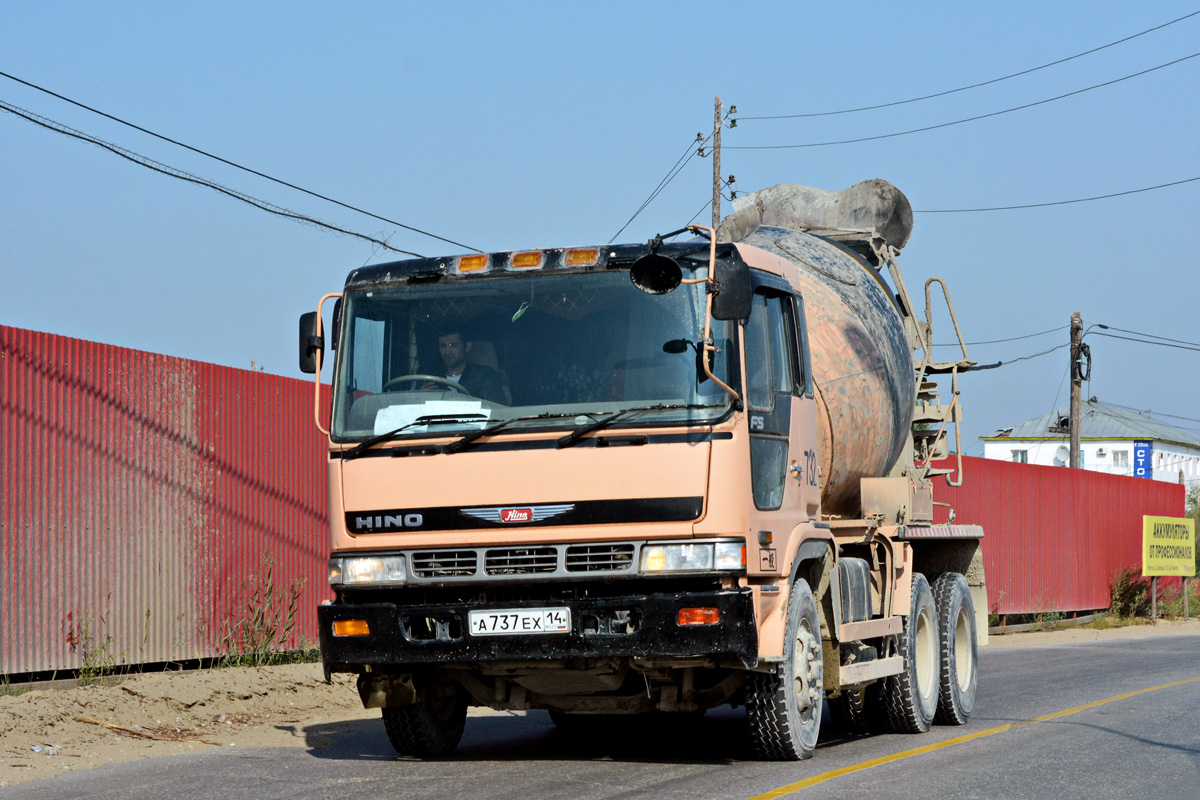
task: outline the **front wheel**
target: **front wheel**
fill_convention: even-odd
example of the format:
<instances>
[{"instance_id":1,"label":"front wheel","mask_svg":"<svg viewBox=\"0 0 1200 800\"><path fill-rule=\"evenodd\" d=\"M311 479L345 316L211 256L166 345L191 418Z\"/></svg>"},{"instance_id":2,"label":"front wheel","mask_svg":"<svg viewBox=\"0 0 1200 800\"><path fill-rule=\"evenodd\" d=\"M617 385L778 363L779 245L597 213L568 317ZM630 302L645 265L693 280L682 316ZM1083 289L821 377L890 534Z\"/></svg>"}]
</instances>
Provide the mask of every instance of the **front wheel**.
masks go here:
<instances>
[{"instance_id":1,"label":"front wheel","mask_svg":"<svg viewBox=\"0 0 1200 800\"><path fill-rule=\"evenodd\" d=\"M467 704L465 695L456 684L445 683L440 685L417 687L417 702L409 705L382 708L382 715L389 741L398 754L425 758L447 756L456 749L464 732Z\"/></svg>"},{"instance_id":2,"label":"front wheel","mask_svg":"<svg viewBox=\"0 0 1200 800\"><path fill-rule=\"evenodd\" d=\"M904 671L885 680L883 695L887 716L893 731L905 733L921 733L930 730L937 709L940 679L939 638L938 616L929 584L924 576L918 573L913 575L910 612L905 620L899 643L899 649L904 661Z\"/></svg>"},{"instance_id":3,"label":"front wheel","mask_svg":"<svg viewBox=\"0 0 1200 800\"><path fill-rule=\"evenodd\" d=\"M936 721L941 724L960 725L967 723L974 706L977 684L977 633L974 607L970 589L963 575L956 573L944 573L934 580L932 591L939 621L939 645L941 668L941 677Z\"/></svg>"},{"instance_id":4,"label":"front wheel","mask_svg":"<svg viewBox=\"0 0 1200 800\"><path fill-rule=\"evenodd\" d=\"M746 706L750 735L756 753L759 757L774 760L797 760L811 758L818 739L824 693L823 659L820 627L816 603L807 581L799 578L792 587L788 606L783 663L770 673L753 672L749 674L746 689Z\"/></svg>"}]
</instances>

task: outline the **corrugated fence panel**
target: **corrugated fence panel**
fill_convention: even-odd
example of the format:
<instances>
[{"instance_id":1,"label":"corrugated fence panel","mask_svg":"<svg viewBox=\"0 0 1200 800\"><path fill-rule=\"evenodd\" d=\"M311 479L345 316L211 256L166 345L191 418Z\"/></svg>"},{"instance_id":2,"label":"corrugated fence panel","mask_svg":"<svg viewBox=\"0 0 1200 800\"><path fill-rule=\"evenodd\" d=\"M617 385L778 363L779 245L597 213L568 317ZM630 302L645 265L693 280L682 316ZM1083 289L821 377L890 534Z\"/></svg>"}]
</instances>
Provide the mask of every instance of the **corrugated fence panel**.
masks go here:
<instances>
[{"instance_id":1,"label":"corrugated fence panel","mask_svg":"<svg viewBox=\"0 0 1200 800\"><path fill-rule=\"evenodd\" d=\"M297 587L296 616L288 645L316 640L315 607L330 595L323 578L328 539L322 438L313 425L311 383L0 326L0 450L5 478L0 483L0 672L15 673L105 664L180 660L219 654L225 637L259 604L271 603L267 618L276 617L293 587Z\"/></svg>"},{"instance_id":2,"label":"corrugated fence panel","mask_svg":"<svg viewBox=\"0 0 1200 800\"><path fill-rule=\"evenodd\" d=\"M1185 500L1183 485L1077 470L966 457L964 461L964 484L959 488L948 487L940 477L934 480L935 501L949 504L956 510L955 522L981 525L984 529L983 551L991 610L995 613L1011 614L1102 609L1108 607L1110 581L1123 567L1141 568L1142 515L1183 516Z\"/></svg>"}]
</instances>

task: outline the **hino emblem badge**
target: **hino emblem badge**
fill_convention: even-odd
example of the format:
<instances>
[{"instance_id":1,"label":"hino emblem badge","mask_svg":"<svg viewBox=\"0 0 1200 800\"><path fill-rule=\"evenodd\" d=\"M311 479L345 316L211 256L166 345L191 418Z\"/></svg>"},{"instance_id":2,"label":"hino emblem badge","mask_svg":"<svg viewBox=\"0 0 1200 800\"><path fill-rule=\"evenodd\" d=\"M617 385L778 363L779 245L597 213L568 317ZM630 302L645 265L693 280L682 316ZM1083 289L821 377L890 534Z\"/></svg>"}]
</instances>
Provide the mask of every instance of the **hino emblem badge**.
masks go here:
<instances>
[{"instance_id":1,"label":"hino emblem badge","mask_svg":"<svg viewBox=\"0 0 1200 800\"><path fill-rule=\"evenodd\" d=\"M461 509L464 515L488 522L506 524L520 524L543 521L568 512L574 508L574 504L558 504L554 505L526 506L475 508Z\"/></svg>"}]
</instances>

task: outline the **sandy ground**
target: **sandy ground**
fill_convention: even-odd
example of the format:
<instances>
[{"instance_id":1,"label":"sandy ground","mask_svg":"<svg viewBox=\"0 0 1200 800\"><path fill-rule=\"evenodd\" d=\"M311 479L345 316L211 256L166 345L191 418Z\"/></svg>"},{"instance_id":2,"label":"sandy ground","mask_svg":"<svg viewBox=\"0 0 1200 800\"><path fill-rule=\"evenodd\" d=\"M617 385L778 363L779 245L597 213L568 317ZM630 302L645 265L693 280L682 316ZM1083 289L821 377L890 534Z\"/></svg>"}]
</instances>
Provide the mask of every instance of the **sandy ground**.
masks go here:
<instances>
[{"instance_id":1,"label":"sandy ground","mask_svg":"<svg viewBox=\"0 0 1200 800\"><path fill-rule=\"evenodd\" d=\"M117 684L27 691L15 696L0 696L0 787L118 761L225 747L279 746L320 748L337 733L340 722L348 725L365 718L378 718L379 710L363 710L351 676L336 676L331 686L324 683L320 664L301 664L253 669L238 668L131 676ZM76 720L81 717L126 728L128 732Z\"/></svg>"},{"instance_id":2,"label":"sandy ground","mask_svg":"<svg viewBox=\"0 0 1200 800\"><path fill-rule=\"evenodd\" d=\"M336 676L331 686L324 683L318 663L251 669L229 669L131 676L116 684L27 691L14 696L0 696L0 787L119 761L223 747L305 747L318 750L335 742L340 728L348 728L364 719L378 720L379 710L362 710L351 676ZM1083 628L990 636L989 647L1021 647L1118 638L1200 634L1200 619L1099 630ZM472 714L493 712L472 709Z\"/></svg>"},{"instance_id":3,"label":"sandy ground","mask_svg":"<svg viewBox=\"0 0 1200 800\"><path fill-rule=\"evenodd\" d=\"M1116 628L1100 629L1085 627L999 635L989 635L988 647L1024 647L1044 645L1054 645L1075 642L1171 635L1200 635L1200 618L1186 620L1161 620L1154 624L1137 624Z\"/></svg>"}]
</instances>

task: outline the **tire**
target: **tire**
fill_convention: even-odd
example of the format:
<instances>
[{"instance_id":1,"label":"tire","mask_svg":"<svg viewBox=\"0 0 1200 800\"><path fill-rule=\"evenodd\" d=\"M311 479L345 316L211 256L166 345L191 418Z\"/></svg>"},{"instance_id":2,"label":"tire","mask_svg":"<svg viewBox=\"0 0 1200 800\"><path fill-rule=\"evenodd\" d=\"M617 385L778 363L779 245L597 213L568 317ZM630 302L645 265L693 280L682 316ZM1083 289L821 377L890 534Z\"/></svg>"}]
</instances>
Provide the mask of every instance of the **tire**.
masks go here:
<instances>
[{"instance_id":1,"label":"tire","mask_svg":"<svg viewBox=\"0 0 1200 800\"><path fill-rule=\"evenodd\" d=\"M383 708L382 715L389 741L398 754L425 758L450 755L459 744L464 731L467 707L466 696L456 684L417 687L417 702L409 705Z\"/></svg>"},{"instance_id":2,"label":"tire","mask_svg":"<svg viewBox=\"0 0 1200 800\"><path fill-rule=\"evenodd\" d=\"M792 587L786 622L783 663L770 673L753 672L749 674L746 687L746 706L750 737L755 753L761 758L772 760L798 760L810 758L818 740L824 694L821 632L816 603L808 583L800 578Z\"/></svg>"},{"instance_id":3,"label":"tire","mask_svg":"<svg viewBox=\"0 0 1200 800\"><path fill-rule=\"evenodd\" d=\"M831 721L837 730L847 737L854 737L866 735L871 732L864 703L864 697L861 689L844 689L840 695L827 701Z\"/></svg>"},{"instance_id":4,"label":"tire","mask_svg":"<svg viewBox=\"0 0 1200 800\"><path fill-rule=\"evenodd\" d=\"M975 612L969 586L963 576L957 573L944 573L934 580L932 591L939 621L939 649L941 673L938 707L935 719L939 724L961 725L967 722L973 710L977 687L977 669L978 645Z\"/></svg>"},{"instance_id":5,"label":"tire","mask_svg":"<svg viewBox=\"0 0 1200 800\"><path fill-rule=\"evenodd\" d=\"M939 637L938 615L928 581L918 572L912 579L912 598L909 615L905 619L899 642L899 653L904 659L904 671L885 680L883 691L884 706L889 723L894 731L902 733L923 733L930 729L937 710L940 682Z\"/></svg>"},{"instance_id":6,"label":"tire","mask_svg":"<svg viewBox=\"0 0 1200 800\"><path fill-rule=\"evenodd\" d=\"M865 736L886 730L886 721L883 717L881 705L881 684L877 682L864 688L844 689L839 697L828 700L831 722L844 736L851 737Z\"/></svg>"}]
</instances>

